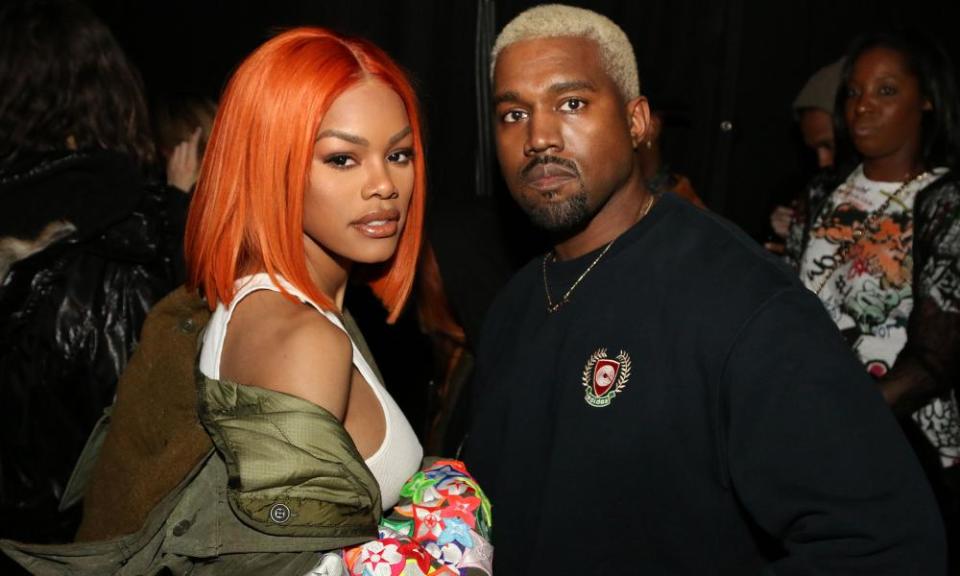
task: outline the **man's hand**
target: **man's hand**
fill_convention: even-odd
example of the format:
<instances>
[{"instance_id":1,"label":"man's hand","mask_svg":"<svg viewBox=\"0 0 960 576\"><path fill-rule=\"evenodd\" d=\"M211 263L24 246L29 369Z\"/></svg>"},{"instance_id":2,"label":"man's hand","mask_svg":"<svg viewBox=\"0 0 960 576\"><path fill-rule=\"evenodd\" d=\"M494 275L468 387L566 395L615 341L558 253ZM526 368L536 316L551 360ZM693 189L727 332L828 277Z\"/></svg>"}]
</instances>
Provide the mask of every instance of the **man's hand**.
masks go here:
<instances>
[{"instance_id":1,"label":"man's hand","mask_svg":"<svg viewBox=\"0 0 960 576\"><path fill-rule=\"evenodd\" d=\"M794 214L794 209L787 206L777 206L770 215L770 225L775 234L781 238L785 238L788 234L790 224Z\"/></svg>"},{"instance_id":2,"label":"man's hand","mask_svg":"<svg viewBox=\"0 0 960 576\"><path fill-rule=\"evenodd\" d=\"M167 163L167 180L168 184L177 188L186 193L191 191L198 178L200 164L199 151L199 141L202 134L202 127L197 127L188 140L182 142L176 146Z\"/></svg>"}]
</instances>

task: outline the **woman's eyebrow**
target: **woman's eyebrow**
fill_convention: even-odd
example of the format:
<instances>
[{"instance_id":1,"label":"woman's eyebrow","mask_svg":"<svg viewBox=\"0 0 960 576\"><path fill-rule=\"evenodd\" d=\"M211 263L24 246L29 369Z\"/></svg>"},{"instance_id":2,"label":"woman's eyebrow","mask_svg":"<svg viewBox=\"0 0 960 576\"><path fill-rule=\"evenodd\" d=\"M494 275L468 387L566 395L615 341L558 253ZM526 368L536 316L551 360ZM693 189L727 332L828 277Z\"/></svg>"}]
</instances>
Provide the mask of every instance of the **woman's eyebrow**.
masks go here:
<instances>
[{"instance_id":1,"label":"woman's eyebrow","mask_svg":"<svg viewBox=\"0 0 960 576\"><path fill-rule=\"evenodd\" d=\"M407 126L399 131L389 139L389 145L393 145L400 141L412 132L412 128L409 126Z\"/></svg>"},{"instance_id":2,"label":"woman's eyebrow","mask_svg":"<svg viewBox=\"0 0 960 576\"><path fill-rule=\"evenodd\" d=\"M369 146L369 141L363 137L338 130L332 129L327 129L319 133L316 139L318 141L324 138L332 137L344 140L362 146Z\"/></svg>"},{"instance_id":3,"label":"woman's eyebrow","mask_svg":"<svg viewBox=\"0 0 960 576\"><path fill-rule=\"evenodd\" d=\"M363 137L339 130L333 129L328 129L319 133L316 140L331 137L341 139L354 144L367 147L370 145L369 141ZM410 126L407 126L389 138L389 144L392 145L401 140L413 131Z\"/></svg>"}]
</instances>

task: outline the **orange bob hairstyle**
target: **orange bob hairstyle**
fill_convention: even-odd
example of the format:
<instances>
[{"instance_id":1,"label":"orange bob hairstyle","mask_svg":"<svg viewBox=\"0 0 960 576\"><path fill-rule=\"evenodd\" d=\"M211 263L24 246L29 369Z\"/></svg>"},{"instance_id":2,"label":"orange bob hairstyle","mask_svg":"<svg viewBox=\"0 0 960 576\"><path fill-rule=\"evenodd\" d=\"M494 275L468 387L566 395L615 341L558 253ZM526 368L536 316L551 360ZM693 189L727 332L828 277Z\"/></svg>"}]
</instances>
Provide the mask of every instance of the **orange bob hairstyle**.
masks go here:
<instances>
[{"instance_id":1,"label":"orange bob hairstyle","mask_svg":"<svg viewBox=\"0 0 960 576\"><path fill-rule=\"evenodd\" d=\"M304 27L286 31L263 44L242 63L226 86L210 136L186 225L185 248L189 287L201 290L211 307L232 301L236 279L257 272L267 272L275 281L278 274L323 307L334 310L334 302L314 286L308 274L303 237L303 204L317 131L325 113L340 94L365 79L376 78L392 88L403 101L412 129L415 177L413 192L405 226L400 235L397 250L391 259L369 271L370 285L388 311L388 322L395 321L411 291L422 234L425 194L425 172L419 109L413 89L403 71L382 50L365 40L344 37L325 29Z\"/></svg>"}]
</instances>

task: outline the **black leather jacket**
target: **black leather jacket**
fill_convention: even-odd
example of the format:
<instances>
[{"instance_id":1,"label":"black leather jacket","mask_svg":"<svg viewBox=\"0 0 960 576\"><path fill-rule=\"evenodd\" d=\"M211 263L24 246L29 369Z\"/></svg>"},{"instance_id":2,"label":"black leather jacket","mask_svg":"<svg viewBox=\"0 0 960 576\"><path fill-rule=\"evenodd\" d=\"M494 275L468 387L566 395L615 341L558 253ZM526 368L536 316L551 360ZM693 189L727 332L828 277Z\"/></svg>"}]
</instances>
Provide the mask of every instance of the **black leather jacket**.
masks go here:
<instances>
[{"instance_id":1,"label":"black leather jacket","mask_svg":"<svg viewBox=\"0 0 960 576\"><path fill-rule=\"evenodd\" d=\"M0 171L0 400L4 408L0 426L0 536L38 542L71 540L79 513L58 513L58 500L85 441L105 407L111 404L119 375L126 364L149 308L177 284L177 270L182 270L181 239L187 196L164 186L145 186L139 169L130 158L103 150L34 155Z\"/></svg>"}]
</instances>

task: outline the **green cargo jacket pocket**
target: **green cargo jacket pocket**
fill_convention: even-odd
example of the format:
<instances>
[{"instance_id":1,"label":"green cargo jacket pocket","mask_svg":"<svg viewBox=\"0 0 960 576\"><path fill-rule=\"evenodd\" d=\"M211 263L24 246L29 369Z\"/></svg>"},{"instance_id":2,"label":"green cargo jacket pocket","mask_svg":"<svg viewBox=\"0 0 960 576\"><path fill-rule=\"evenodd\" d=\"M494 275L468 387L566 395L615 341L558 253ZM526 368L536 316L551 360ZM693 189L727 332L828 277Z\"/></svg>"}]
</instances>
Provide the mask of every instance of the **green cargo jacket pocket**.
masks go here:
<instances>
[{"instance_id":1,"label":"green cargo jacket pocket","mask_svg":"<svg viewBox=\"0 0 960 576\"><path fill-rule=\"evenodd\" d=\"M297 397L259 388L205 378L199 385L199 415L223 460L228 478L227 498L231 507L242 522L263 533L280 536L376 537L378 523L382 513L379 486L339 421L323 408Z\"/></svg>"}]
</instances>

